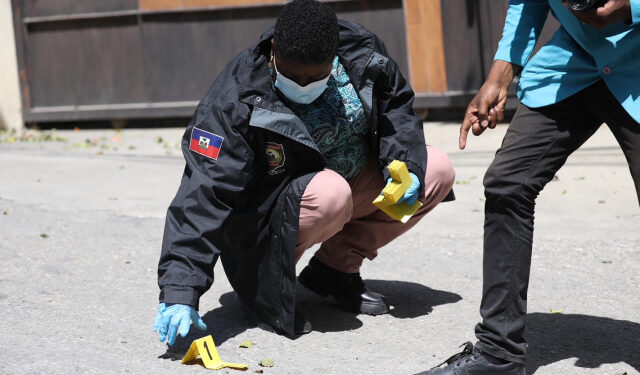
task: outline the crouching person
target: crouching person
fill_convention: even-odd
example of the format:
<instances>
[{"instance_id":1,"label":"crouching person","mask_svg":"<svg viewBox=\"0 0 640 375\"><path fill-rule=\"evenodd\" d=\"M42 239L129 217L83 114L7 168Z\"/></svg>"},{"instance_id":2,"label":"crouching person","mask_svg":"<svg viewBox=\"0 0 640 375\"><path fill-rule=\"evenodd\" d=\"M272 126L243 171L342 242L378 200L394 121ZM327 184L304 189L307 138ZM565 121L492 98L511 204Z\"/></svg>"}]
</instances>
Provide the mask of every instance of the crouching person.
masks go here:
<instances>
[{"instance_id":1,"label":"crouching person","mask_svg":"<svg viewBox=\"0 0 640 375\"><path fill-rule=\"evenodd\" d=\"M412 227L450 193L455 174L446 154L425 144L422 122L412 109L414 94L377 36L358 24L339 20L329 6L318 1L298 0L288 3L273 28L262 36L258 43L238 55L217 78L198 107L182 141L186 166L178 192L168 210L158 273L160 304L154 329L172 345L178 331L186 336L191 320L201 329L207 329L197 313L200 296L212 286L214 265L220 257L231 286L251 311L281 332L291 335L310 332L310 324L295 307L296 263L307 249L318 243L323 244L299 277L301 283L319 294L334 296L342 308L358 313L381 314L388 310L381 295L368 291L358 272L365 258L375 259L377 250ZM386 167L395 159L405 162L414 182L403 198L410 202L420 200L424 206L405 224L392 220L372 205L390 177Z\"/></svg>"}]
</instances>

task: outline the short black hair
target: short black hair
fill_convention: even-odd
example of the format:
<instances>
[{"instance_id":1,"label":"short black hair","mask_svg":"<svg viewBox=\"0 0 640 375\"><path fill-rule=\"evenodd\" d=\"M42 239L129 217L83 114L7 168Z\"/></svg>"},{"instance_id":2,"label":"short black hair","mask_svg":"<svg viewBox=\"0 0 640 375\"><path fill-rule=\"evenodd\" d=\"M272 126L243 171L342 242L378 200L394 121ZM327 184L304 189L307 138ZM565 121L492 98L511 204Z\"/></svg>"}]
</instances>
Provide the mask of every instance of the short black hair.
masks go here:
<instances>
[{"instance_id":1,"label":"short black hair","mask_svg":"<svg viewBox=\"0 0 640 375\"><path fill-rule=\"evenodd\" d=\"M337 52L339 28L337 17L333 9L326 4L313 0L294 0L285 5L285 6L275 25L274 36L274 51L277 56L293 62L322 64L333 58Z\"/></svg>"}]
</instances>

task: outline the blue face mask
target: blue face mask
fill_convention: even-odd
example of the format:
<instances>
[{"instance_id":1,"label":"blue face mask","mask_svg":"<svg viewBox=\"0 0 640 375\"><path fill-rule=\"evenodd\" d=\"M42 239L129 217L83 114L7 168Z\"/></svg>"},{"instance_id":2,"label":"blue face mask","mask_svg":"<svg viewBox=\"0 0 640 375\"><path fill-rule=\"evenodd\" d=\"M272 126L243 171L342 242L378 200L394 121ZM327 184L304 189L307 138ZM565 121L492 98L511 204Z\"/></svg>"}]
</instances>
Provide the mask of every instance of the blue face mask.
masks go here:
<instances>
[{"instance_id":1,"label":"blue face mask","mask_svg":"<svg viewBox=\"0 0 640 375\"><path fill-rule=\"evenodd\" d=\"M331 73L324 79L310 83L305 86L301 86L294 81L286 77L278 72L275 60L275 57L273 60L274 66L277 76L275 82L275 87L288 99L293 102L301 104L309 104L316 100L326 90L328 81L331 75Z\"/></svg>"}]
</instances>

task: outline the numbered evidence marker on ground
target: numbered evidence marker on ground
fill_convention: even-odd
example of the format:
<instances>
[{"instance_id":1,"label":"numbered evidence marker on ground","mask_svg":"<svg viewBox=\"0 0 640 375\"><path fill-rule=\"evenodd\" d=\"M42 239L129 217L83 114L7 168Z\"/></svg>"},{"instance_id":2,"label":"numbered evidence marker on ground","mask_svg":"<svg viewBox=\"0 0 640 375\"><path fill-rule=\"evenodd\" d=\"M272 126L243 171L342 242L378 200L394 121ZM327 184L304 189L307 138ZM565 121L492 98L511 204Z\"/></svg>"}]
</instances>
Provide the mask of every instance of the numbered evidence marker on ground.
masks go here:
<instances>
[{"instance_id":1,"label":"numbered evidence marker on ground","mask_svg":"<svg viewBox=\"0 0 640 375\"><path fill-rule=\"evenodd\" d=\"M395 160L387 166L392 179L391 183L386 186L381 195L374 200L373 204L393 219L406 223L422 205L421 201L416 201L412 206L404 202L397 204L396 203L404 194L411 185L412 181L405 163L397 160Z\"/></svg>"},{"instance_id":2,"label":"numbered evidence marker on ground","mask_svg":"<svg viewBox=\"0 0 640 375\"><path fill-rule=\"evenodd\" d=\"M205 368L217 370L224 368L231 368L241 370L246 370L249 366L242 364L230 363L222 361L217 351L215 344L211 335L207 336L193 341L189 349L182 360L182 364L195 360L199 355L203 362Z\"/></svg>"}]
</instances>

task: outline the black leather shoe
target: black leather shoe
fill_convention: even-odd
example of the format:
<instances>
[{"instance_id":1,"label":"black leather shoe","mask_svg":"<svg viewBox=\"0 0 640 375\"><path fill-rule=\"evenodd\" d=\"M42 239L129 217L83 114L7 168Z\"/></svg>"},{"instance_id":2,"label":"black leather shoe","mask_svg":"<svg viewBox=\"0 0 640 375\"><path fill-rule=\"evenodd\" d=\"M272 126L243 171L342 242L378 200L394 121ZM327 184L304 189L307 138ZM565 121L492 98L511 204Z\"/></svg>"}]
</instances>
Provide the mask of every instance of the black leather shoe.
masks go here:
<instances>
[{"instance_id":1,"label":"black leather shoe","mask_svg":"<svg viewBox=\"0 0 640 375\"><path fill-rule=\"evenodd\" d=\"M525 375L525 365L509 362L501 362L500 360L492 359L475 348L472 343L467 342L463 351L451 357L441 364L427 371L415 375ZM444 367L440 366L447 365Z\"/></svg>"},{"instance_id":2,"label":"black leather shoe","mask_svg":"<svg viewBox=\"0 0 640 375\"><path fill-rule=\"evenodd\" d=\"M383 295L369 291L362 280L359 273L351 274L340 272L320 262L317 258L313 257L308 264L299 275L298 280L302 285L316 293L323 296L331 296L335 298L341 308L347 311L372 315L379 315L387 312L388 308L383 299Z\"/></svg>"},{"instance_id":3,"label":"black leather shoe","mask_svg":"<svg viewBox=\"0 0 640 375\"><path fill-rule=\"evenodd\" d=\"M300 335L310 333L312 330L312 326L310 322L303 313L296 309L294 314L294 335Z\"/></svg>"}]
</instances>

